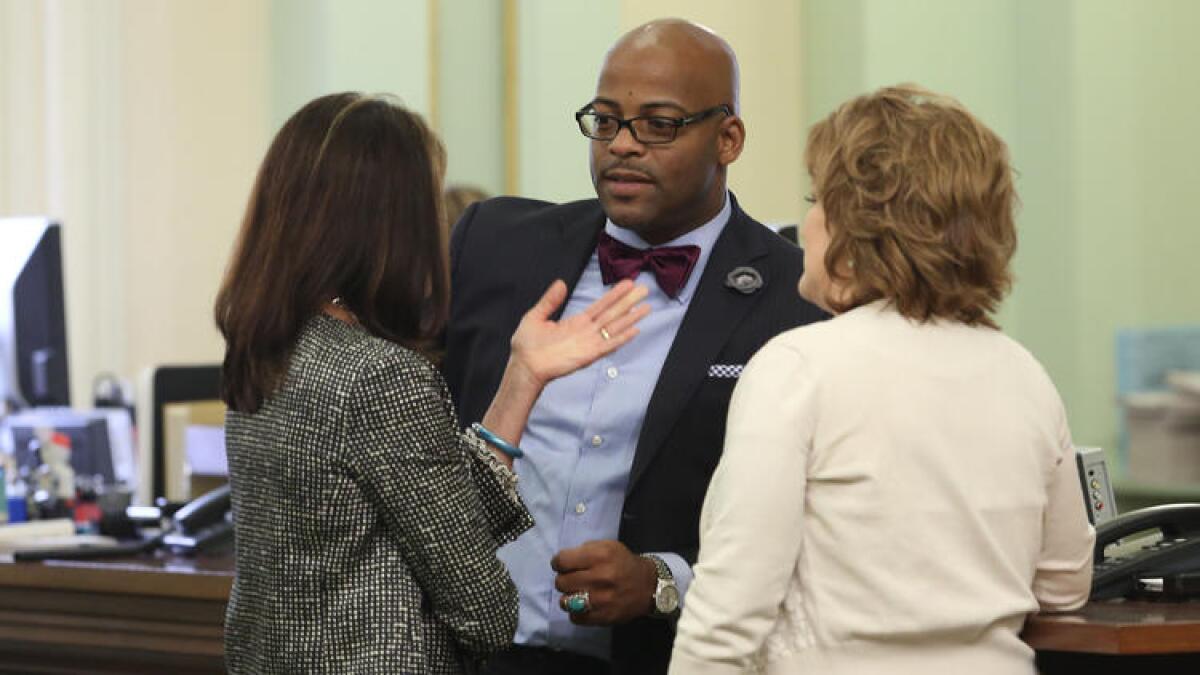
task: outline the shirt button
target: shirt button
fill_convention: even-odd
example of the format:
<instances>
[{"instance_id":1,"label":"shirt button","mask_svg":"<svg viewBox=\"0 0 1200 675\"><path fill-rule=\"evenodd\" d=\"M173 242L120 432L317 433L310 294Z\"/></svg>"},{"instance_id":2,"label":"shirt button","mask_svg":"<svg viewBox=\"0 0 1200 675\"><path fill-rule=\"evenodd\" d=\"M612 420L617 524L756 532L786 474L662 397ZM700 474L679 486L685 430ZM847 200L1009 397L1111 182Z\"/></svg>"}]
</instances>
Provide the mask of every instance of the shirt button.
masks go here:
<instances>
[{"instance_id":1,"label":"shirt button","mask_svg":"<svg viewBox=\"0 0 1200 675\"><path fill-rule=\"evenodd\" d=\"M618 369L614 366L607 367L606 373L609 379L615 379L619 373Z\"/></svg>"},{"instance_id":2,"label":"shirt button","mask_svg":"<svg viewBox=\"0 0 1200 675\"><path fill-rule=\"evenodd\" d=\"M592 447L599 447L603 442L603 438L599 435L594 435L591 440Z\"/></svg>"},{"instance_id":3,"label":"shirt button","mask_svg":"<svg viewBox=\"0 0 1200 675\"><path fill-rule=\"evenodd\" d=\"M577 515L582 515L586 512L587 508L585 503L581 502L575 506L575 511Z\"/></svg>"}]
</instances>

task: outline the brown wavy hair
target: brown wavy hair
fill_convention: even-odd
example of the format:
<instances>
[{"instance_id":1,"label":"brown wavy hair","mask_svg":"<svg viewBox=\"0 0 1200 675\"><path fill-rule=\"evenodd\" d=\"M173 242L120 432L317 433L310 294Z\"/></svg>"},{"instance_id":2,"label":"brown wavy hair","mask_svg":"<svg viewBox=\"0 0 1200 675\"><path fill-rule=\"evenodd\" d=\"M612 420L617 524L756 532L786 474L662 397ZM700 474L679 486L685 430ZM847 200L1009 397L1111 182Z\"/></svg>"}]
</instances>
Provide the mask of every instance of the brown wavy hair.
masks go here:
<instances>
[{"instance_id":1,"label":"brown wavy hair","mask_svg":"<svg viewBox=\"0 0 1200 675\"><path fill-rule=\"evenodd\" d=\"M1009 264L1016 247L1014 212L1017 201L1006 143L955 100L913 85L899 85L853 99L811 128L804 156L818 202L824 207L830 239L824 262L831 281L843 289L838 298L828 298L830 308L839 313L884 298L903 315L913 320L948 319L971 325L996 326L993 316L1012 283Z\"/></svg>"},{"instance_id":2,"label":"brown wavy hair","mask_svg":"<svg viewBox=\"0 0 1200 675\"><path fill-rule=\"evenodd\" d=\"M376 336L427 353L447 319L449 290L447 240L442 214L441 187L445 158L441 143L420 116L385 98L343 92L314 99L291 117L276 135L257 175L232 257L215 303L215 320L226 341L221 396L231 409L252 414L275 391L286 371L291 351L306 322L334 298L339 298L364 329Z\"/></svg>"}]
</instances>

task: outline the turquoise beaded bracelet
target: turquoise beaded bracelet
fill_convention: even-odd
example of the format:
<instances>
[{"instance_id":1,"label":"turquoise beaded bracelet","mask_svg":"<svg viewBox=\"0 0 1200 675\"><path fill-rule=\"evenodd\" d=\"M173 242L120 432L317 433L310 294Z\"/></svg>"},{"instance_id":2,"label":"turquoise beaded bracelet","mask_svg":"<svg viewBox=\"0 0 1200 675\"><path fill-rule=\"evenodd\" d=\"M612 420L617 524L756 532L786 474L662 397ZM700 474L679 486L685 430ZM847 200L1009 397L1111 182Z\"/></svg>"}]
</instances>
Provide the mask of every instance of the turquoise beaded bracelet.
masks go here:
<instances>
[{"instance_id":1,"label":"turquoise beaded bracelet","mask_svg":"<svg viewBox=\"0 0 1200 675\"><path fill-rule=\"evenodd\" d=\"M480 423L476 422L471 425L471 429L481 438L488 443L492 445L508 456L514 458L520 458L525 454L520 448L505 441L489 430Z\"/></svg>"}]
</instances>

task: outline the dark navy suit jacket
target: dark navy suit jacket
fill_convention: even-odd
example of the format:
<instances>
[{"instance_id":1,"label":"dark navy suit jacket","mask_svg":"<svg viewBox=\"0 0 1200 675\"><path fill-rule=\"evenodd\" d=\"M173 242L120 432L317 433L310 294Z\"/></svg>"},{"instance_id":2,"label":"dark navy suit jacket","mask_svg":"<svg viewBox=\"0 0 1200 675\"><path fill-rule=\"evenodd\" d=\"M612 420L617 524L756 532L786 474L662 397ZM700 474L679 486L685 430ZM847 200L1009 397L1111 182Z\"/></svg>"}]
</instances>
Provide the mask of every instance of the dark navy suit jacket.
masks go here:
<instances>
[{"instance_id":1,"label":"dark navy suit jacket","mask_svg":"<svg viewBox=\"0 0 1200 675\"><path fill-rule=\"evenodd\" d=\"M825 313L797 296L797 284L802 271L802 251L741 211L734 198L731 217L717 241L671 347L648 406L635 453L618 538L634 552L672 551L694 564L699 547L699 514L710 478L721 456L728 403L737 378L727 376L736 369L718 368L710 375L712 365L744 365L763 344L781 331L825 318ZM481 419L495 394L509 355L510 339L521 317L555 279L562 279L573 289L596 246L606 218L598 199L559 205L505 196L472 205L456 225L452 240L452 311L445 342L444 372L464 425ZM613 674L646 675L666 672L674 635L672 622L647 617L614 628ZM751 267L763 278L762 287L748 294L730 287L726 278L738 267Z\"/></svg>"}]
</instances>

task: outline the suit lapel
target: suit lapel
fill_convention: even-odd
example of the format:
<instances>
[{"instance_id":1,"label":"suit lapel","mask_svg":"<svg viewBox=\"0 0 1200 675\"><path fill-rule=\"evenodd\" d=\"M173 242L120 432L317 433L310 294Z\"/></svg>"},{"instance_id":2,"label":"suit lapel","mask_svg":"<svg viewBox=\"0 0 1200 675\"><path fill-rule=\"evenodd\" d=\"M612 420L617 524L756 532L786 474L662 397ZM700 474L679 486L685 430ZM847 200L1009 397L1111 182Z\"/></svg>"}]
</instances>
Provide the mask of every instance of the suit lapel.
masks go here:
<instances>
[{"instance_id":1,"label":"suit lapel","mask_svg":"<svg viewBox=\"0 0 1200 675\"><path fill-rule=\"evenodd\" d=\"M735 203L730 219L717 241L664 364L649 404L636 450L627 491L631 492L659 449L697 388L707 375L708 368L743 318L763 294L763 289L747 296L725 286L726 275L738 266L753 266L761 275L765 286L769 281L765 266L754 262L767 254L760 226L749 218Z\"/></svg>"},{"instance_id":2,"label":"suit lapel","mask_svg":"<svg viewBox=\"0 0 1200 675\"><path fill-rule=\"evenodd\" d=\"M530 244L526 264L527 272L514 297L514 316L520 317L535 304L555 279L563 279L567 284L569 297L595 249L599 234L606 219L597 202L589 202L590 206L561 216L560 220L537 229L538 235ZM566 305L565 301L553 318L557 320Z\"/></svg>"}]
</instances>

